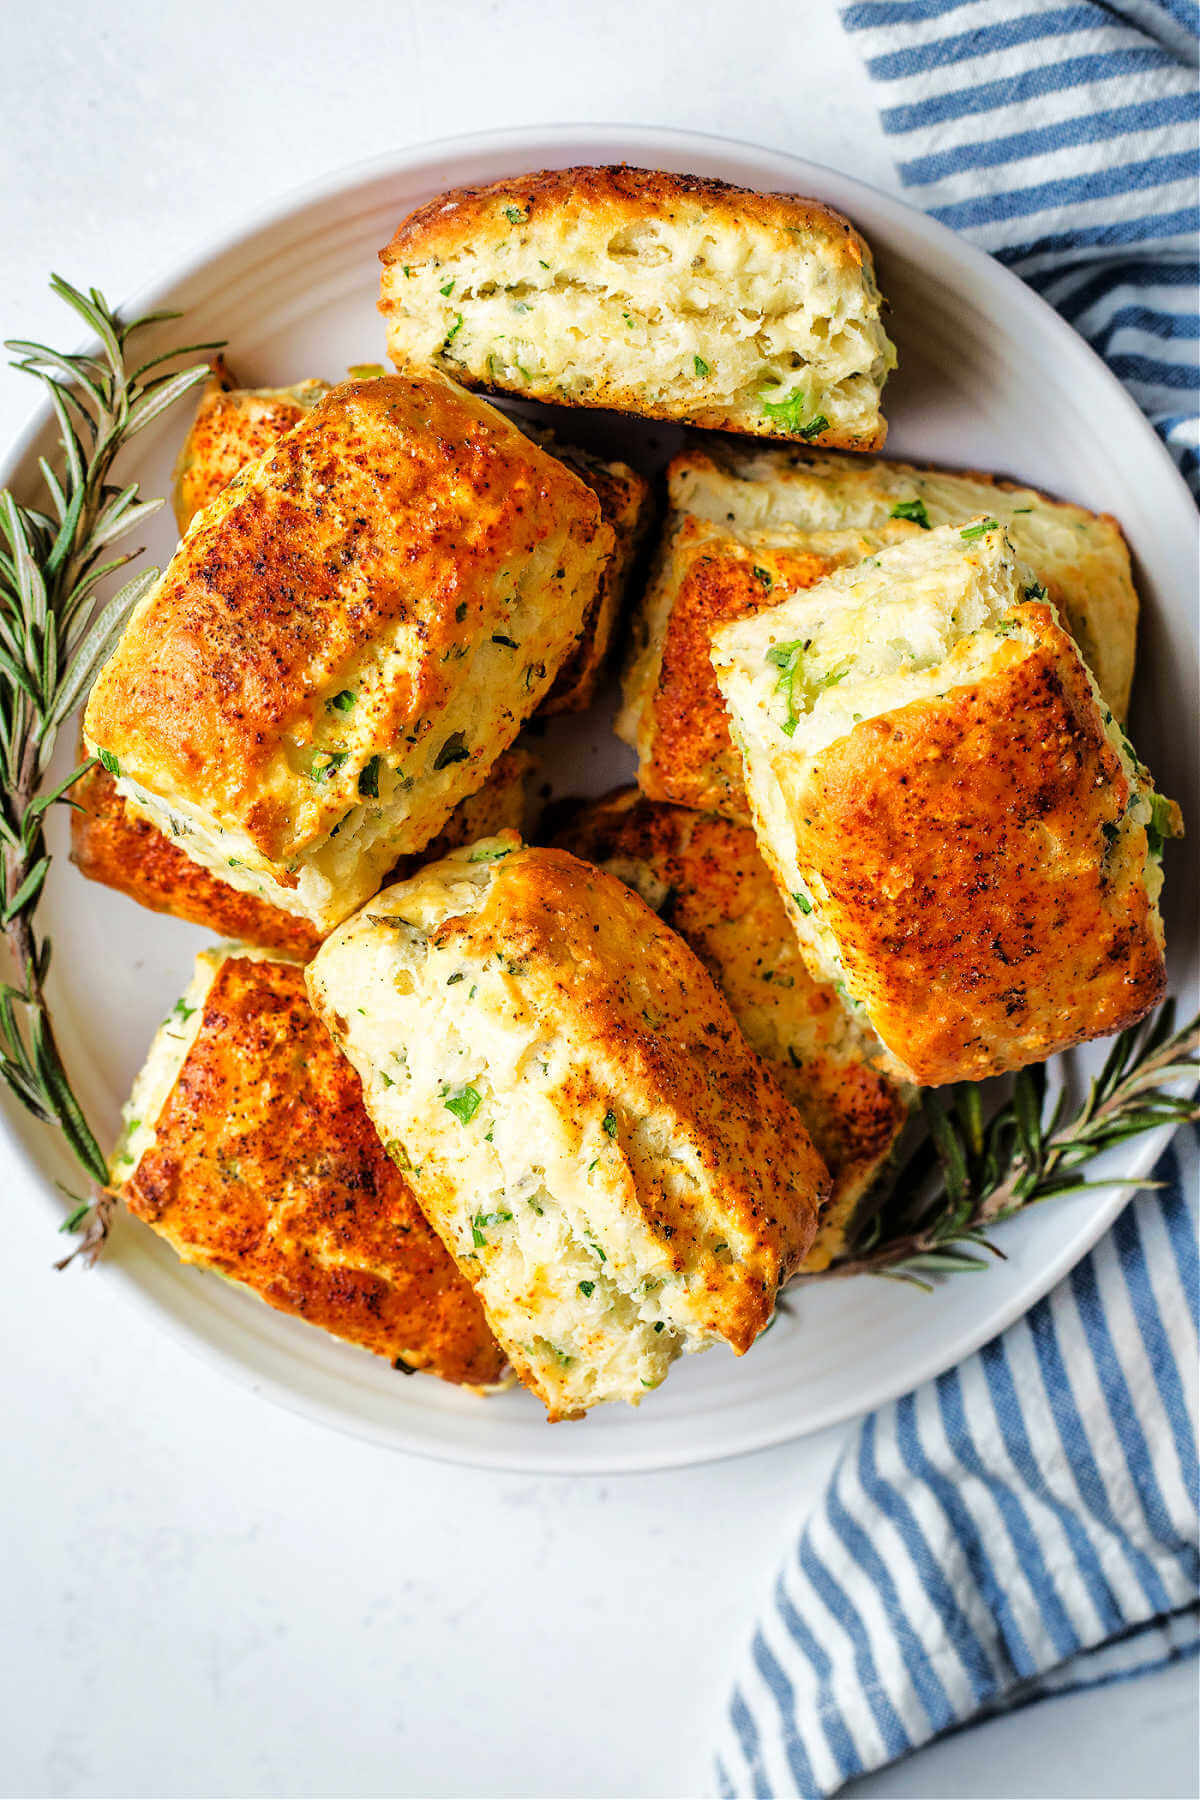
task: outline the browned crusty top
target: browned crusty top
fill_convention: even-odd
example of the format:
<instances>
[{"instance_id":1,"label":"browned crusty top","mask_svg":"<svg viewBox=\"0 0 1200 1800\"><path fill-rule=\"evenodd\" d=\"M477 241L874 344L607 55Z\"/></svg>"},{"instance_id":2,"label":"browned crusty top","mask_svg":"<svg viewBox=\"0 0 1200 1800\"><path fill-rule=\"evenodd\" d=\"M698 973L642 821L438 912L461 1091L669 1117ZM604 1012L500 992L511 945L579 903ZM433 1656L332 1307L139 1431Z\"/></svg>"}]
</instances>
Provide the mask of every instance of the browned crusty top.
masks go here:
<instances>
[{"instance_id":1,"label":"browned crusty top","mask_svg":"<svg viewBox=\"0 0 1200 1800\"><path fill-rule=\"evenodd\" d=\"M982 1078L1133 1024L1159 1000L1166 984L1162 945L1145 887L1147 848L1144 831L1116 832L1132 793L1074 648L1047 606L1034 602L1009 615L1038 635L1034 649L1010 638L998 668L977 682L862 722L815 757L791 802L799 867L817 872L829 895L822 907L880 1036L923 1085Z\"/></svg>"},{"instance_id":2,"label":"browned crusty top","mask_svg":"<svg viewBox=\"0 0 1200 1800\"><path fill-rule=\"evenodd\" d=\"M305 417L313 402L296 396L319 393L324 384L314 381L302 383L298 389L240 390L223 360L216 360L211 381L206 386L176 464L174 484L174 510L180 534L184 533L194 516L208 504L244 466L265 454L279 438Z\"/></svg>"},{"instance_id":3,"label":"browned crusty top","mask_svg":"<svg viewBox=\"0 0 1200 1800\"><path fill-rule=\"evenodd\" d=\"M180 1254L244 1283L272 1305L379 1354L459 1383L488 1386L500 1377L503 1361L477 1299L419 1210L401 1174L388 1158L363 1107L359 1079L310 1009L300 965L235 957L225 960L206 999L200 1031L157 1121L156 1141L143 1155L123 1194L129 1209L169 1239Z\"/></svg>"},{"instance_id":4,"label":"browned crusty top","mask_svg":"<svg viewBox=\"0 0 1200 1800\"><path fill-rule=\"evenodd\" d=\"M527 221L542 212L576 214L599 211L612 215L615 222L642 220L648 212L671 219L678 208L699 205L719 216L750 220L776 233L781 249L792 248L797 230L820 232L832 253L856 267L871 266L870 254L861 236L844 216L818 201L789 194L750 190L712 178L618 164L542 170L483 184L462 186L438 196L406 216L379 257L384 264L400 263L452 238L469 239L482 228L494 227L497 199L523 207Z\"/></svg>"},{"instance_id":5,"label":"browned crusty top","mask_svg":"<svg viewBox=\"0 0 1200 1800\"><path fill-rule=\"evenodd\" d=\"M366 752L400 740L446 703L456 657L491 616L512 567L565 527L586 542L603 530L594 495L491 408L443 379L390 376L335 387L260 461L243 471L196 523L98 679L87 708L88 740L117 754L122 773L237 824L265 856L279 863L325 835L347 803L341 773L315 784L300 775L328 694L338 691L355 657L391 638L395 657L370 719L359 704L349 719Z\"/></svg>"}]
</instances>

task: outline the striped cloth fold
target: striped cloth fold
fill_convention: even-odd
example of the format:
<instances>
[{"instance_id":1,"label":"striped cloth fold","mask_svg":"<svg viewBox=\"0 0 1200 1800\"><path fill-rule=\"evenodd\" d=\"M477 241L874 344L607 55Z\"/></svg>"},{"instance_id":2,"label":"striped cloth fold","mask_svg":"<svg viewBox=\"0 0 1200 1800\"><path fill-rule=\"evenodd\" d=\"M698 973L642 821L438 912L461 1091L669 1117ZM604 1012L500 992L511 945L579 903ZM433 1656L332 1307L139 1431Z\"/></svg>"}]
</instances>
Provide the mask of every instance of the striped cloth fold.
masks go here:
<instances>
[{"instance_id":1,"label":"striped cloth fold","mask_svg":"<svg viewBox=\"0 0 1200 1800\"><path fill-rule=\"evenodd\" d=\"M715 1771L722 1796L824 1795L965 1723L1060 1692L1127 1678L1200 1649L1200 1470L1197 1458L1197 1192L1200 1187L1200 1134L1181 1131L1155 1173L1163 1188L1138 1195L1095 1251L1023 1319L958 1368L863 1421L843 1453L822 1502L776 1580L740 1669L723 1724ZM1196 133L1199 15L1194 0L1022 0L860 0L841 9L879 88L883 127L896 140L899 174L919 205L1018 271L1092 343L1154 422L1194 491L1200 490L1200 332Z\"/></svg>"},{"instance_id":2,"label":"striped cloth fold","mask_svg":"<svg viewBox=\"0 0 1200 1800\"><path fill-rule=\"evenodd\" d=\"M735 1683L717 1754L717 1787L723 1796L827 1795L959 1725L1060 1692L1118 1680L1194 1653L1200 1645L1200 1544L1197 1525L1197 1191L1200 1186L1200 1132L1181 1130L1155 1172L1163 1187L1139 1194L1094 1252L1026 1316L965 1363L864 1420L843 1452L820 1507L778 1576Z\"/></svg>"},{"instance_id":3,"label":"striped cloth fold","mask_svg":"<svg viewBox=\"0 0 1200 1800\"><path fill-rule=\"evenodd\" d=\"M1198 40L1200 13L1195 0L1077 0L1067 5L1035 0L859 0L840 9L877 86L883 129L893 140L899 175L913 202L1014 269L1088 339L1154 422L1195 494L1200 492L1200 264L1197 192Z\"/></svg>"}]
</instances>

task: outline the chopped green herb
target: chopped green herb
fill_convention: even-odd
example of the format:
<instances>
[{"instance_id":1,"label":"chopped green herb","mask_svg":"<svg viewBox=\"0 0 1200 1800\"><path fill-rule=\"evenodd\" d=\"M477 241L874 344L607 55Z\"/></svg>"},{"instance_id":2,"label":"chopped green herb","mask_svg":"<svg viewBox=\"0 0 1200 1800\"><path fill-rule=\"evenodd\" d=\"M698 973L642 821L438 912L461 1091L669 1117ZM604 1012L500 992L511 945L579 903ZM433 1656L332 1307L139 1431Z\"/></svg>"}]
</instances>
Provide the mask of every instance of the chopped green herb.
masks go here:
<instances>
[{"instance_id":1,"label":"chopped green herb","mask_svg":"<svg viewBox=\"0 0 1200 1800\"><path fill-rule=\"evenodd\" d=\"M345 751L326 751L314 749L310 751L308 766L305 772L314 782L323 782L338 771L346 761L349 753Z\"/></svg>"},{"instance_id":2,"label":"chopped green herb","mask_svg":"<svg viewBox=\"0 0 1200 1800\"><path fill-rule=\"evenodd\" d=\"M413 1167L402 1143L397 1139L387 1140L384 1146L386 1154L401 1171L411 1172Z\"/></svg>"},{"instance_id":3,"label":"chopped green herb","mask_svg":"<svg viewBox=\"0 0 1200 1800\"><path fill-rule=\"evenodd\" d=\"M590 1298L594 1291L596 1283L588 1280L581 1280L578 1284L578 1289L586 1297Z\"/></svg>"},{"instance_id":4,"label":"chopped green herb","mask_svg":"<svg viewBox=\"0 0 1200 1800\"><path fill-rule=\"evenodd\" d=\"M446 985L453 985L465 979L465 975L461 970L452 974L447 980Z\"/></svg>"},{"instance_id":5,"label":"chopped green herb","mask_svg":"<svg viewBox=\"0 0 1200 1800\"><path fill-rule=\"evenodd\" d=\"M463 1124L471 1123L482 1103L482 1096L475 1087L469 1084L464 1085L451 1091L448 1087L443 1089L443 1102L445 1109L452 1113Z\"/></svg>"},{"instance_id":6,"label":"chopped green herb","mask_svg":"<svg viewBox=\"0 0 1200 1800\"><path fill-rule=\"evenodd\" d=\"M539 662L527 666L524 673L524 685L527 691L531 689L536 682L545 678L546 670L544 662Z\"/></svg>"},{"instance_id":7,"label":"chopped green herb","mask_svg":"<svg viewBox=\"0 0 1200 1800\"><path fill-rule=\"evenodd\" d=\"M455 322L446 334L442 346L443 350L447 349L451 343L461 330L463 323L463 315L459 312L455 318Z\"/></svg>"},{"instance_id":8,"label":"chopped green herb","mask_svg":"<svg viewBox=\"0 0 1200 1800\"><path fill-rule=\"evenodd\" d=\"M503 214L510 223L516 224L525 222L528 216L526 209L515 206L506 206Z\"/></svg>"},{"instance_id":9,"label":"chopped green herb","mask_svg":"<svg viewBox=\"0 0 1200 1800\"><path fill-rule=\"evenodd\" d=\"M505 647L515 650L519 648L518 642L510 637L502 634L493 634L491 638L492 642Z\"/></svg>"},{"instance_id":10,"label":"chopped green herb","mask_svg":"<svg viewBox=\"0 0 1200 1800\"><path fill-rule=\"evenodd\" d=\"M617 1118L614 1111L608 1110L603 1120L603 1129L610 1137L615 1138L617 1134L618 1126Z\"/></svg>"},{"instance_id":11,"label":"chopped green herb","mask_svg":"<svg viewBox=\"0 0 1200 1800\"><path fill-rule=\"evenodd\" d=\"M402 271L405 278L411 278L412 274L410 266L406 265L402 265Z\"/></svg>"},{"instance_id":12,"label":"chopped green herb","mask_svg":"<svg viewBox=\"0 0 1200 1800\"><path fill-rule=\"evenodd\" d=\"M176 1003L172 1011L172 1017L178 1017L181 1021L193 1016L197 1009L187 1004L185 998L181 997Z\"/></svg>"},{"instance_id":13,"label":"chopped green herb","mask_svg":"<svg viewBox=\"0 0 1200 1800\"><path fill-rule=\"evenodd\" d=\"M368 798L379 798L379 772L381 759L379 755L374 755L360 772L358 780L358 791L361 796Z\"/></svg>"},{"instance_id":14,"label":"chopped green herb","mask_svg":"<svg viewBox=\"0 0 1200 1800\"><path fill-rule=\"evenodd\" d=\"M1101 823L1101 832L1107 845L1110 846L1115 843L1120 834L1120 829L1117 823L1110 821L1106 821Z\"/></svg>"},{"instance_id":15,"label":"chopped green herb","mask_svg":"<svg viewBox=\"0 0 1200 1800\"><path fill-rule=\"evenodd\" d=\"M931 526L926 505L923 499L917 498L898 502L891 510L890 516L894 519L913 521L923 530L930 530Z\"/></svg>"},{"instance_id":16,"label":"chopped green herb","mask_svg":"<svg viewBox=\"0 0 1200 1800\"><path fill-rule=\"evenodd\" d=\"M110 751L106 749L101 749L97 752L100 764L115 778L120 776L120 769L117 757Z\"/></svg>"},{"instance_id":17,"label":"chopped green herb","mask_svg":"<svg viewBox=\"0 0 1200 1800\"><path fill-rule=\"evenodd\" d=\"M1157 860L1161 858L1165 840L1172 833L1172 806L1166 797L1156 792L1151 797L1152 813L1146 829L1148 851L1152 859Z\"/></svg>"},{"instance_id":18,"label":"chopped green herb","mask_svg":"<svg viewBox=\"0 0 1200 1800\"><path fill-rule=\"evenodd\" d=\"M762 566L755 565L752 571L754 578L760 582L763 587L769 591L773 585L773 578L770 572Z\"/></svg>"},{"instance_id":19,"label":"chopped green herb","mask_svg":"<svg viewBox=\"0 0 1200 1800\"><path fill-rule=\"evenodd\" d=\"M964 541L970 541L981 537L991 530L998 528L998 521L993 518L988 518L976 522L961 530L960 535Z\"/></svg>"},{"instance_id":20,"label":"chopped green herb","mask_svg":"<svg viewBox=\"0 0 1200 1800\"><path fill-rule=\"evenodd\" d=\"M801 419L811 403L803 389L797 388L778 402L762 397L761 408L764 415L782 424L788 433L809 439L829 429L829 422L825 415L817 413L805 423Z\"/></svg>"},{"instance_id":21,"label":"chopped green herb","mask_svg":"<svg viewBox=\"0 0 1200 1800\"><path fill-rule=\"evenodd\" d=\"M787 706L787 715L782 728L789 737L794 734L800 716L796 708L794 688L797 677L802 674L802 659L809 640L795 640L790 642L773 646L767 651L767 662L781 670L775 691L784 693Z\"/></svg>"},{"instance_id":22,"label":"chopped green herb","mask_svg":"<svg viewBox=\"0 0 1200 1800\"><path fill-rule=\"evenodd\" d=\"M484 863L502 859L511 854L511 850L506 847L496 848L484 845L471 851L468 860L472 863Z\"/></svg>"},{"instance_id":23,"label":"chopped green herb","mask_svg":"<svg viewBox=\"0 0 1200 1800\"><path fill-rule=\"evenodd\" d=\"M549 271L551 265L547 262L539 259L539 266Z\"/></svg>"},{"instance_id":24,"label":"chopped green herb","mask_svg":"<svg viewBox=\"0 0 1200 1800\"><path fill-rule=\"evenodd\" d=\"M821 691L840 684L852 672L852 664L848 662L839 666L815 682L815 687Z\"/></svg>"},{"instance_id":25,"label":"chopped green herb","mask_svg":"<svg viewBox=\"0 0 1200 1800\"><path fill-rule=\"evenodd\" d=\"M327 707L344 714L348 712L354 705L357 697L355 692L351 690L342 690L326 702Z\"/></svg>"},{"instance_id":26,"label":"chopped green herb","mask_svg":"<svg viewBox=\"0 0 1200 1800\"><path fill-rule=\"evenodd\" d=\"M660 1334L664 1330L665 1326L663 1321L657 1321L654 1325L654 1330L656 1334Z\"/></svg>"},{"instance_id":27,"label":"chopped green herb","mask_svg":"<svg viewBox=\"0 0 1200 1800\"><path fill-rule=\"evenodd\" d=\"M804 917L810 915L813 910L813 905L809 896L801 891L793 891L791 896Z\"/></svg>"},{"instance_id":28,"label":"chopped green herb","mask_svg":"<svg viewBox=\"0 0 1200 1800\"><path fill-rule=\"evenodd\" d=\"M694 371L697 377L704 378L710 375L710 365L700 356L696 354L693 359L694 365Z\"/></svg>"},{"instance_id":29,"label":"chopped green herb","mask_svg":"<svg viewBox=\"0 0 1200 1800\"><path fill-rule=\"evenodd\" d=\"M452 292L455 285L455 281L453 277L448 283L439 289L439 293L444 297L448 297Z\"/></svg>"},{"instance_id":30,"label":"chopped green herb","mask_svg":"<svg viewBox=\"0 0 1200 1800\"><path fill-rule=\"evenodd\" d=\"M1035 581L1024 589L1024 601L1031 602L1047 599L1047 589L1039 582Z\"/></svg>"},{"instance_id":31,"label":"chopped green herb","mask_svg":"<svg viewBox=\"0 0 1200 1800\"><path fill-rule=\"evenodd\" d=\"M1014 516L1020 514L1031 514L1035 509L1031 506L1012 508Z\"/></svg>"},{"instance_id":32,"label":"chopped green herb","mask_svg":"<svg viewBox=\"0 0 1200 1800\"><path fill-rule=\"evenodd\" d=\"M452 764L470 759L463 732L456 732L450 735L442 745L433 764L434 771L438 771Z\"/></svg>"}]
</instances>

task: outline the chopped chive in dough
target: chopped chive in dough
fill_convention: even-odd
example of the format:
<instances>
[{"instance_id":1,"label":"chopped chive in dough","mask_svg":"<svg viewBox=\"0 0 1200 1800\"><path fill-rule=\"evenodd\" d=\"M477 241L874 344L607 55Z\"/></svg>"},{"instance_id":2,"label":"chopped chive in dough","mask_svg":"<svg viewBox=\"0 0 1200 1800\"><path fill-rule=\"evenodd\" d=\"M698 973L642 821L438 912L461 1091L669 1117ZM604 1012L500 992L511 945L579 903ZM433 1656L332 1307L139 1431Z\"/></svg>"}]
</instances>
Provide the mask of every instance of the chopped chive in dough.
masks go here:
<instances>
[{"instance_id":1,"label":"chopped chive in dough","mask_svg":"<svg viewBox=\"0 0 1200 1800\"><path fill-rule=\"evenodd\" d=\"M617 1134L618 1124L617 1117L613 1111L609 1110L606 1114L603 1121L603 1129L609 1136L615 1138Z\"/></svg>"},{"instance_id":2,"label":"chopped chive in dough","mask_svg":"<svg viewBox=\"0 0 1200 1800\"><path fill-rule=\"evenodd\" d=\"M454 763L468 760L469 756L464 733L460 731L451 734L443 743L433 764L434 771L438 771Z\"/></svg>"},{"instance_id":3,"label":"chopped chive in dough","mask_svg":"<svg viewBox=\"0 0 1200 1800\"><path fill-rule=\"evenodd\" d=\"M829 429L829 421L823 414L817 413L805 422L803 416L810 406L810 401L803 389L797 388L778 401L773 401L764 395L761 400L761 410L765 416L778 422L790 433L809 439Z\"/></svg>"},{"instance_id":4,"label":"chopped chive in dough","mask_svg":"<svg viewBox=\"0 0 1200 1800\"><path fill-rule=\"evenodd\" d=\"M311 750L306 774L315 782L324 782L339 770L348 758L349 753L344 751Z\"/></svg>"},{"instance_id":5,"label":"chopped chive in dough","mask_svg":"<svg viewBox=\"0 0 1200 1800\"><path fill-rule=\"evenodd\" d=\"M527 215L525 210L516 206L506 206L504 210L504 216L511 223L516 224L525 222Z\"/></svg>"},{"instance_id":6,"label":"chopped chive in dough","mask_svg":"<svg viewBox=\"0 0 1200 1800\"><path fill-rule=\"evenodd\" d=\"M511 854L510 849L487 846L483 846L471 851L469 858L470 863L483 863L501 859Z\"/></svg>"},{"instance_id":7,"label":"chopped chive in dough","mask_svg":"<svg viewBox=\"0 0 1200 1800\"><path fill-rule=\"evenodd\" d=\"M439 291L442 296L447 297L451 294L455 285L455 280L452 278L448 283L440 288Z\"/></svg>"},{"instance_id":8,"label":"chopped chive in dough","mask_svg":"<svg viewBox=\"0 0 1200 1800\"><path fill-rule=\"evenodd\" d=\"M693 359L694 363L694 370L697 377L704 378L710 374L710 365L699 354L695 354Z\"/></svg>"},{"instance_id":9,"label":"chopped chive in dough","mask_svg":"<svg viewBox=\"0 0 1200 1800\"><path fill-rule=\"evenodd\" d=\"M807 646L807 640L794 640L788 643L772 646L767 653L767 661L780 670L776 691L784 693L787 706L787 715L782 728L787 735L793 735L800 719L795 704L794 687L797 676L801 673L803 654Z\"/></svg>"},{"instance_id":10,"label":"chopped chive in dough","mask_svg":"<svg viewBox=\"0 0 1200 1800\"><path fill-rule=\"evenodd\" d=\"M342 690L327 701L327 707L342 713L347 713L354 706L357 696L353 690Z\"/></svg>"},{"instance_id":11,"label":"chopped chive in dough","mask_svg":"<svg viewBox=\"0 0 1200 1800\"><path fill-rule=\"evenodd\" d=\"M760 565L754 565L752 572L754 577L765 589L770 590L773 585L773 578L770 572Z\"/></svg>"},{"instance_id":12,"label":"chopped chive in dough","mask_svg":"<svg viewBox=\"0 0 1200 1800\"><path fill-rule=\"evenodd\" d=\"M476 1088L468 1083L452 1091L447 1088L443 1093L444 1108L458 1118L461 1123L466 1124L473 1120L482 1103L482 1097Z\"/></svg>"},{"instance_id":13,"label":"chopped chive in dough","mask_svg":"<svg viewBox=\"0 0 1200 1800\"><path fill-rule=\"evenodd\" d=\"M358 791L361 796L369 798L379 798L379 786L378 781L381 756L375 755L369 760L360 773L358 781Z\"/></svg>"},{"instance_id":14,"label":"chopped chive in dough","mask_svg":"<svg viewBox=\"0 0 1200 1800\"><path fill-rule=\"evenodd\" d=\"M813 912L812 900L804 893L800 891L793 891L791 896L802 914L808 916Z\"/></svg>"},{"instance_id":15,"label":"chopped chive in dough","mask_svg":"<svg viewBox=\"0 0 1200 1800\"><path fill-rule=\"evenodd\" d=\"M1146 827L1147 844L1150 857L1157 860L1161 857L1166 837L1171 834L1172 810L1170 802L1161 794L1153 793L1151 801L1152 809L1151 818Z\"/></svg>"},{"instance_id":16,"label":"chopped chive in dough","mask_svg":"<svg viewBox=\"0 0 1200 1800\"><path fill-rule=\"evenodd\" d=\"M965 541L971 541L984 535L989 531L998 528L998 521L992 517L976 522L961 530L961 538Z\"/></svg>"},{"instance_id":17,"label":"chopped chive in dough","mask_svg":"<svg viewBox=\"0 0 1200 1800\"><path fill-rule=\"evenodd\" d=\"M461 330L464 321L461 312L455 315L455 322L448 331L443 341L443 349L447 348Z\"/></svg>"},{"instance_id":18,"label":"chopped chive in dough","mask_svg":"<svg viewBox=\"0 0 1200 1800\"><path fill-rule=\"evenodd\" d=\"M492 642L507 648L514 650L519 648L518 642L510 637L502 634L493 634L491 638Z\"/></svg>"},{"instance_id":19,"label":"chopped chive in dough","mask_svg":"<svg viewBox=\"0 0 1200 1800\"><path fill-rule=\"evenodd\" d=\"M581 1280L578 1284L579 1291L586 1297L590 1298L595 1289L595 1282L588 1280Z\"/></svg>"},{"instance_id":20,"label":"chopped chive in dough","mask_svg":"<svg viewBox=\"0 0 1200 1800\"><path fill-rule=\"evenodd\" d=\"M925 502L921 497L898 502L891 510L890 516L895 519L912 521L925 531L932 528Z\"/></svg>"},{"instance_id":21,"label":"chopped chive in dough","mask_svg":"<svg viewBox=\"0 0 1200 1800\"><path fill-rule=\"evenodd\" d=\"M464 600L456 605L455 616L456 622L461 623L466 619L467 613L467 605Z\"/></svg>"}]
</instances>

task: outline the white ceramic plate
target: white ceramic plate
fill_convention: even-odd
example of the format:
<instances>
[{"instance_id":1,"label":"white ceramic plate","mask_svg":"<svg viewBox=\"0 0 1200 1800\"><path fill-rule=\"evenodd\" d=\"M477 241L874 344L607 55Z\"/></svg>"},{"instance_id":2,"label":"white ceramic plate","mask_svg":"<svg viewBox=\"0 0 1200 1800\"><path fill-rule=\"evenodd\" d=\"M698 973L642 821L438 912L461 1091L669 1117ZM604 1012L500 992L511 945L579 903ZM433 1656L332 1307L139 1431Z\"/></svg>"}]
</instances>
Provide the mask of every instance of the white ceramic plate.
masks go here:
<instances>
[{"instance_id":1,"label":"white ceramic plate","mask_svg":"<svg viewBox=\"0 0 1200 1800\"><path fill-rule=\"evenodd\" d=\"M889 451L1003 471L1118 516L1134 548L1145 607L1134 727L1138 744L1163 785L1197 818L1190 744L1195 723L1195 516L1187 490L1136 407L1079 338L1006 271L921 215L839 173L780 154L708 137L639 128L591 127L509 132L424 146L333 177L278 206L131 302L126 311L183 307L186 341L227 338L231 363L243 380L277 384L315 373L336 380L348 364L384 358L376 254L406 211L452 185L578 162L627 161L814 195L847 212L874 246L902 363L887 392ZM538 1471L615 1471L688 1464L758 1448L834 1423L894 1396L959 1360L1023 1312L1091 1246L1124 1202L1119 1193L1065 1198L1003 1229L1008 1260L975 1277L955 1277L932 1297L880 1280L856 1280L801 1290L754 1353L739 1361L720 1349L682 1363L640 1411L607 1407L583 1422L547 1427L539 1403L521 1392L483 1401L426 1378L402 1379L383 1362L270 1310L232 1285L183 1266L148 1229L124 1220L95 1276L112 1289L115 1331L126 1298L151 1307L200 1352L284 1405L384 1444L469 1463ZM203 934L83 881L60 855L42 909L56 948L55 1013L65 1056L95 1127L108 1136L155 1027L184 985ZM586 721L557 722L543 743L557 792L599 792L630 775L633 758L608 732L611 698ZM1167 893L1173 988L1188 1005L1197 983L1188 898L1198 890L1184 850L1170 849ZM184 410L139 440L124 470L150 495L165 493ZM571 413L571 432L619 442L650 467L674 441L669 429ZM58 1199L50 1178L71 1178L52 1138L8 1107L9 1135L46 1175L48 1253ZM46 415L33 424L0 479L32 492L35 451L46 443ZM1115 1172L1144 1175L1162 1140L1136 1141ZM164 562L174 545L165 511L151 530L150 554ZM65 819L57 817L55 847L65 851Z\"/></svg>"}]
</instances>

